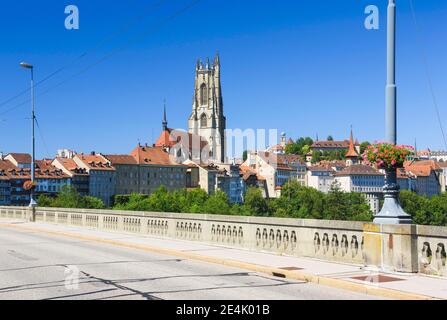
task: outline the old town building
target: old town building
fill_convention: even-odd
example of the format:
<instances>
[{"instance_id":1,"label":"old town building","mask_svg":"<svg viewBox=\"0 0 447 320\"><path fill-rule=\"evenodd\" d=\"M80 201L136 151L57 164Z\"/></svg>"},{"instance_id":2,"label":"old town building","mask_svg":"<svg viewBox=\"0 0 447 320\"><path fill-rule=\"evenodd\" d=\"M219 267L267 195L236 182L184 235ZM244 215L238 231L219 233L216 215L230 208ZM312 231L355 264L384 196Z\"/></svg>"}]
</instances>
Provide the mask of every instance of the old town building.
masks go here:
<instances>
[{"instance_id":1,"label":"old town building","mask_svg":"<svg viewBox=\"0 0 447 320\"><path fill-rule=\"evenodd\" d=\"M86 170L89 175L89 195L101 199L107 207L112 204L112 198L115 194L115 188L116 170L106 158L100 154L93 152L90 154L77 154L72 158L78 166Z\"/></svg>"}]
</instances>

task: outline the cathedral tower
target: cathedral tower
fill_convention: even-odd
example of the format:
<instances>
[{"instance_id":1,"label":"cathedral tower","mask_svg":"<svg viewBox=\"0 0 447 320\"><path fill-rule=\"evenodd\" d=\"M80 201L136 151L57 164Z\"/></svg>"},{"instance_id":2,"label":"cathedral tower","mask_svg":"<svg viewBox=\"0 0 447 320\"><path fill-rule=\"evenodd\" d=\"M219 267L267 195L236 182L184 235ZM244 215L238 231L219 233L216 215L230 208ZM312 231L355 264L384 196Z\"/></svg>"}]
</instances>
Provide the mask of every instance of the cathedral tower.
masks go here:
<instances>
[{"instance_id":1,"label":"cathedral tower","mask_svg":"<svg viewBox=\"0 0 447 320\"><path fill-rule=\"evenodd\" d=\"M201 136L208 142L209 148L209 157L211 162L224 163L226 159L226 139L225 135L226 123L226 119L223 113L223 102L221 84L221 69L219 56L217 53L212 65L208 58L204 64L201 60L197 60L195 76L195 86L193 98L192 114L189 119L189 133Z\"/></svg>"}]
</instances>

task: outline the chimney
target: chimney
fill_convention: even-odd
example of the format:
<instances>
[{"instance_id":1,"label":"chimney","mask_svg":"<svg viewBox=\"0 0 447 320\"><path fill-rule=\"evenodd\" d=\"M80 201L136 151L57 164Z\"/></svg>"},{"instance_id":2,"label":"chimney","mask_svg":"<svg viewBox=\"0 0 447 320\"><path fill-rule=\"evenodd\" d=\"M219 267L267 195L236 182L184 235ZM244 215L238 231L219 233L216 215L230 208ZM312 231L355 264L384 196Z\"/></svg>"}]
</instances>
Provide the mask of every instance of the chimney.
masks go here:
<instances>
[{"instance_id":1,"label":"chimney","mask_svg":"<svg viewBox=\"0 0 447 320\"><path fill-rule=\"evenodd\" d=\"M96 154L95 150L94 152L93 150L91 153L92 156L95 156Z\"/></svg>"}]
</instances>

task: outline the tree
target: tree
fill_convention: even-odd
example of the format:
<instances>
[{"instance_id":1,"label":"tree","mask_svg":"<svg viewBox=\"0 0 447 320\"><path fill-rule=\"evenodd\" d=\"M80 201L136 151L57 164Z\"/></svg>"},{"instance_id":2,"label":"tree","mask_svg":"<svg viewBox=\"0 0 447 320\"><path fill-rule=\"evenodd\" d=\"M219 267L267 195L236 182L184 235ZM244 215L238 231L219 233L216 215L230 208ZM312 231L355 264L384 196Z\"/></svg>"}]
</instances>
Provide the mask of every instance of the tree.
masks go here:
<instances>
[{"instance_id":1,"label":"tree","mask_svg":"<svg viewBox=\"0 0 447 320\"><path fill-rule=\"evenodd\" d=\"M257 215L264 215L268 213L268 207L267 203L262 194L262 192L259 188L253 187L249 187L245 195L245 205L249 210Z\"/></svg>"},{"instance_id":2,"label":"tree","mask_svg":"<svg viewBox=\"0 0 447 320\"><path fill-rule=\"evenodd\" d=\"M233 204L235 205L231 206L230 213L231 215L240 216L251 216L254 214L247 206L239 204Z\"/></svg>"},{"instance_id":3,"label":"tree","mask_svg":"<svg viewBox=\"0 0 447 320\"><path fill-rule=\"evenodd\" d=\"M360 154L363 154L368 147L368 146L372 145L367 141L363 142L362 142L360 146Z\"/></svg>"},{"instance_id":4,"label":"tree","mask_svg":"<svg viewBox=\"0 0 447 320\"><path fill-rule=\"evenodd\" d=\"M342 191L339 184L333 183L326 197L325 202L324 218L328 220L348 220L347 218L349 210L347 200L346 194Z\"/></svg>"},{"instance_id":5,"label":"tree","mask_svg":"<svg viewBox=\"0 0 447 320\"><path fill-rule=\"evenodd\" d=\"M299 145L295 142L296 143L288 144L286 145L285 150L286 154L290 154L299 155L301 150L300 149Z\"/></svg>"},{"instance_id":6,"label":"tree","mask_svg":"<svg viewBox=\"0 0 447 320\"><path fill-rule=\"evenodd\" d=\"M151 194L147 200L148 204L152 211L163 212L171 212L170 207L173 205L170 200L171 200L167 189L164 185L161 185Z\"/></svg>"},{"instance_id":7,"label":"tree","mask_svg":"<svg viewBox=\"0 0 447 320\"><path fill-rule=\"evenodd\" d=\"M39 207L52 207L53 199L46 195L40 195L37 200L37 202Z\"/></svg>"},{"instance_id":8,"label":"tree","mask_svg":"<svg viewBox=\"0 0 447 320\"><path fill-rule=\"evenodd\" d=\"M430 201L427 197L423 196L419 196L415 193L411 191L405 190L400 191L400 202L403 208L407 213L411 215L415 224L429 225L431 221L429 213L428 208Z\"/></svg>"},{"instance_id":9,"label":"tree","mask_svg":"<svg viewBox=\"0 0 447 320\"><path fill-rule=\"evenodd\" d=\"M364 194L358 193L352 192L354 193L348 193L348 201L350 210L348 220L355 221L361 221L370 222L374 220L374 215L371 209L369 204L368 204Z\"/></svg>"},{"instance_id":10,"label":"tree","mask_svg":"<svg viewBox=\"0 0 447 320\"><path fill-rule=\"evenodd\" d=\"M301 154L304 156L308 154L306 153L309 153L311 149L309 148L312 147L308 145L304 145L301 150Z\"/></svg>"},{"instance_id":11,"label":"tree","mask_svg":"<svg viewBox=\"0 0 447 320\"><path fill-rule=\"evenodd\" d=\"M188 212L193 213L199 213L203 207L208 198L208 194L202 189L198 188L190 191L187 194Z\"/></svg>"},{"instance_id":12,"label":"tree","mask_svg":"<svg viewBox=\"0 0 447 320\"><path fill-rule=\"evenodd\" d=\"M81 202L82 207L88 209L103 209L105 208L105 204L104 203L101 199L89 196L84 196L86 197L82 197Z\"/></svg>"},{"instance_id":13,"label":"tree","mask_svg":"<svg viewBox=\"0 0 447 320\"><path fill-rule=\"evenodd\" d=\"M435 196L431 199L428 208L429 213L430 211L430 219L429 224L432 225L440 226L447 225L447 194L443 193L445 194Z\"/></svg>"},{"instance_id":14,"label":"tree","mask_svg":"<svg viewBox=\"0 0 447 320\"><path fill-rule=\"evenodd\" d=\"M286 150L285 150L287 154L291 154L300 155L304 156L309 150L313 143L313 140L309 137L300 137L297 141L291 144L286 145Z\"/></svg>"},{"instance_id":15,"label":"tree","mask_svg":"<svg viewBox=\"0 0 447 320\"><path fill-rule=\"evenodd\" d=\"M334 137L333 139L332 135L330 135L327 137L327 141L334 141Z\"/></svg>"},{"instance_id":16,"label":"tree","mask_svg":"<svg viewBox=\"0 0 447 320\"><path fill-rule=\"evenodd\" d=\"M296 181L290 181L284 185L281 193L281 197L272 203L270 211L276 216L280 217L309 218L318 219L322 217L323 207L323 202L324 194L313 188L305 187L301 185Z\"/></svg>"},{"instance_id":17,"label":"tree","mask_svg":"<svg viewBox=\"0 0 447 320\"><path fill-rule=\"evenodd\" d=\"M313 164L317 163L321 161L321 152L316 150L313 150L312 152L312 156L311 163Z\"/></svg>"},{"instance_id":18,"label":"tree","mask_svg":"<svg viewBox=\"0 0 447 320\"><path fill-rule=\"evenodd\" d=\"M230 214L230 205L229 205L227 196L223 191L219 190L217 190L214 195L210 196L206 201L203 206L202 213L211 214L215 214L226 215Z\"/></svg>"},{"instance_id":19,"label":"tree","mask_svg":"<svg viewBox=\"0 0 447 320\"><path fill-rule=\"evenodd\" d=\"M53 207L66 208L82 208L81 201L82 201L81 197L74 187L66 185L61 188L61 189L57 196L53 201L52 205Z\"/></svg>"},{"instance_id":20,"label":"tree","mask_svg":"<svg viewBox=\"0 0 447 320\"><path fill-rule=\"evenodd\" d=\"M151 209L148 205L147 198L148 200L148 196L134 193L130 195L125 197L120 197L118 202L116 196L115 199L115 204L114 209L117 210L143 211L148 211ZM127 198L127 203L126 201Z\"/></svg>"},{"instance_id":21,"label":"tree","mask_svg":"<svg viewBox=\"0 0 447 320\"><path fill-rule=\"evenodd\" d=\"M55 198L51 198L45 195L39 196L38 201L38 206L45 207L71 208L97 209L101 209L105 208L104 202L100 199L94 197L86 196L85 197L81 196L73 186L63 186L60 191Z\"/></svg>"}]
</instances>

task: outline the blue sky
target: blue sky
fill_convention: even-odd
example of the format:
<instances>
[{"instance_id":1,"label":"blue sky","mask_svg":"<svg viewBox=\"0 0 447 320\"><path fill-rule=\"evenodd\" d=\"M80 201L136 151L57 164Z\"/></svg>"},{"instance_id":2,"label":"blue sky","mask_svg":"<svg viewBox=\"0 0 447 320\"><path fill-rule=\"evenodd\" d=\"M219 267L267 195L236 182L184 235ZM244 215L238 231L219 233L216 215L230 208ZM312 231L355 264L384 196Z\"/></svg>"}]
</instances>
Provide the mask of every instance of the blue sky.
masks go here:
<instances>
[{"instance_id":1,"label":"blue sky","mask_svg":"<svg viewBox=\"0 0 447 320\"><path fill-rule=\"evenodd\" d=\"M37 88L37 114L41 133L37 135L38 157L52 157L58 148L69 148L81 152L128 153L139 141L152 143L160 132L163 100L167 98L169 127L186 128L191 109L195 62L197 58L212 57L218 49L222 61L224 105L228 128L278 129L293 137L306 136L325 138L330 134L337 139L348 138L350 124L359 140L382 140L384 136L384 97L386 73L386 0L322 0L318 1L284 0L202 0L196 6L172 19L167 19L193 0L166 0L153 11L146 9L160 0L92 1L82 0L60 1L25 1L3 3L0 12L0 104L28 87L29 74L17 64L25 59L36 66L36 80L41 79L63 66L68 67ZM431 97L421 51L426 53L431 79L443 122L447 130L447 94L445 77L447 73L447 29L444 22L447 17L447 2L443 0L413 0L422 37L418 36L412 19L408 0L398 0L398 21L397 68L399 120L399 143L413 144L416 137L420 148L445 149ZM0 106L0 152L27 152L30 148L29 104L27 94ZM364 28L364 9L370 3L380 8L380 31L369 31ZM80 30L69 31L64 28L64 9L67 4L78 5L80 12ZM143 13L144 17L124 32L118 32ZM86 56L70 64L85 51Z\"/></svg>"}]
</instances>

